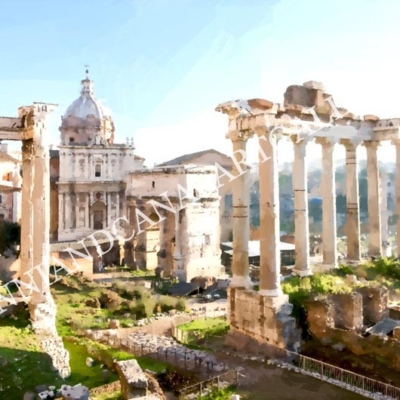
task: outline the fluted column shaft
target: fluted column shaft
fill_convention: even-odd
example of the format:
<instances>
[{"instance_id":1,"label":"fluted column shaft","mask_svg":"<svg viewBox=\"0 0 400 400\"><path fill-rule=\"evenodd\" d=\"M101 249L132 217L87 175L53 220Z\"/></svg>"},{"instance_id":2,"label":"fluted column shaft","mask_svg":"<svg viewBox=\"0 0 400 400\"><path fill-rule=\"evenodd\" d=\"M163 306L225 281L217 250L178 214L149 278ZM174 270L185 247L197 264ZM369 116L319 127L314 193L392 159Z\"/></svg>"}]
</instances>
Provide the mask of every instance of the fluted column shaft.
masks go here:
<instances>
[{"instance_id":1,"label":"fluted column shaft","mask_svg":"<svg viewBox=\"0 0 400 400\"><path fill-rule=\"evenodd\" d=\"M249 254L248 249L250 234L250 221L249 216L250 194L250 174L246 171L241 172L234 162L233 173L234 178L232 181L233 207L232 226L233 224L233 255L231 268L233 277L230 284L231 287L250 287L249 268ZM240 138L232 138L233 150L233 155L239 164L242 159L242 152L246 152L246 148L247 140Z\"/></svg>"},{"instance_id":2,"label":"fluted column shaft","mask_svg":"<svg viewBox=\"0 0 400 400\"><path fill-rule=\"evenodd\" d=\"M310 265L310 260L309 251L310 247L309 236L309 215L307 181L307 166L306 151L307 142L304 140L298 140L297 137L293 137L294 149L294 157L292 177L292 183L294 192L295 220L295 268L293 271L294 275L305 276L313 275Z\"/></svg>"},{"instance_id":3,"label":"fluted column shaft","mask_svg":"<svg viewBox=\"0 0 400 400\"><path fill-rule=\"evenodd\" d=\"M334 151L335 143L324 138L317 141L322 147L322 168L321 183L322 205L322 224L323 222L322 232L323 264L336 267L338 258L337 251L337 232L336 209L336 193L335 170Z\"/></svg>"},{"instance_id":4,"label":"fluted column shaft","mask_svg":"<svg viewBox=\"0 0 400 400\"><path fill-rule=\"evenodd\" d=\"M267 140L259 140L259 145L263 153L267 156L267 160L260 155L259 165L260 219L260 294L267 296L274 297L282 295L280 280L281 263L280 254L280 224L279 201L279 183L278 168L277 145L277 139L275 135L267 136Z\"/></svg>"},{"instance_id":5,"label":"fluted column shaft","mask_svg":"<svg viewBox=\"0 0 400 400\"><path fill-rule=\"evenodd\" d=\"M347 259L350 261L360 261L360 227L359 204L359 190L358 169L356 152L357 148L357 143L355 143L350 140L344 140L343 143L346 149L346 203L347 213L346 224L347 246Z\"/></svg>"},{"instance_id":6,"label":"fluted column shaft","mask_svg":"<svg viewBox=\"0 0 400 400\"><path fill-rule=\"evenodd\" d=\"M372 256L377 257L382 255L381 219L381 213L380 206L381 202L380 195L380 186L378 158L377 149L378 151L379 142L375 141L369 141L364 143L367 153L367 168L368 190L368 204L369 226L370 231L369 234L369 255Z\"/></svg>"}]
</instances>

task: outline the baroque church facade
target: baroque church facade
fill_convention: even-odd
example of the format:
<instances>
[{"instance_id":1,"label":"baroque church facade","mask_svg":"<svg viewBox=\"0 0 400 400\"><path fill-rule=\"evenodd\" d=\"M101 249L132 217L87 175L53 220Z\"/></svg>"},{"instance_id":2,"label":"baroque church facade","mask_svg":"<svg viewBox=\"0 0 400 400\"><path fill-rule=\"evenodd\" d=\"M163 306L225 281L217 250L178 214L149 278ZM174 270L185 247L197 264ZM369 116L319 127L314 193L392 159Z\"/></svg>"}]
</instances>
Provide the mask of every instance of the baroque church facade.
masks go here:
<instances>
[{"instance_id":1,"label":"baroque church facade","mask_svg":"<svg viewBox=\"0 0 400 400\"><path fill-rule=\"evenodd\" d=\"M159 213L152 207L146 204L151 193L154 198L158 189L172 193L174 199L178 198L176 191L176 183L186 181L192 188L185 200L186 210L178 211L178 204L172 205L178 212L164 212L171 207L171 201L161 197L156 199L161 203L165 202L163 211L167 222L157 225L143 224L144 234L134 235L132 239L124 243L115 240L113 251L109 252L105 260L97 256L95 248L88 248L93 257L93 271L98 272L100 265L123 263L131 267L145 269L161 268L165 276L177 276L180 280L187 281L197 276L217 276L224 272L220 262L220 236L208 232L200 213L208 214L207 224L215 231L219 231L220 211L216 168L202 165L195 169L174 165L148 169L144 167L144 158L136 155L132 140L127 139L126 143L115 143L115 126L110 112L95 98L93 83L86 70L86 77L82 80L80 96L68 107L61 119L60 134L60 143L57 150L50 150L51 190L51 220L50 235L53 246L76 243L101 230L110 232L117 218L126 217L129 222L126 227L127 238L137 230L137 212L146 214L148 218L154 220ZM169 178L178 174L183 177L176 180L170 179L171 184L166 186ZM200 209L195 213L187 210Z\"/></svg>"}]
</instances>

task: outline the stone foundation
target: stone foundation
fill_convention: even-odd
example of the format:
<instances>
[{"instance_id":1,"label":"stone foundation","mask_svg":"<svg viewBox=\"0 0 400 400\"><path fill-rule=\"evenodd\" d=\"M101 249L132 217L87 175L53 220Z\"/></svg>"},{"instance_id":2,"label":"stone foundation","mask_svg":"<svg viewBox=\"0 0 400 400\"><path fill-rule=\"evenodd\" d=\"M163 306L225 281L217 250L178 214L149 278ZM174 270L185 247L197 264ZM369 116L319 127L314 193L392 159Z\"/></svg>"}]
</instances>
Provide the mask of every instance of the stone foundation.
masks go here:
<instances>
[{"instance_id":1,"label":"stone foundation","mask_svg":"<svg viewBox=\"0 0 400 400\"><path fill-rule=\"evenodd\" d=\"M297 351L300 346L301 335L300 330L296 328L296 321L291 315L293 306L288 301L288 296L284 295L274 298L263 296L256 291L234 288L228 288L228 316L231 328L227 338L227 344L235 345L237 341L237 337L243 335L253 339L249 345L254 348L257 344L265 348L270 347L264 345L269 345L288 350Z\"/></svg>"}]
</instances>

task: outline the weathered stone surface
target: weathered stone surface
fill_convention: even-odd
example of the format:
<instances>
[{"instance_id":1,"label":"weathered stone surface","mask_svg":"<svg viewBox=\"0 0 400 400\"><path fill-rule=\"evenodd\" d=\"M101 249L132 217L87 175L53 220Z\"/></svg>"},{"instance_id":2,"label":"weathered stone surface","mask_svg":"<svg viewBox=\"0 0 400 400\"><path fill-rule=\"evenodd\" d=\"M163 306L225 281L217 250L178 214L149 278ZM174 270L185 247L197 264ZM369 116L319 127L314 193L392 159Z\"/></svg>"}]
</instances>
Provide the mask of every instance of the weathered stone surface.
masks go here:
<instances>
[{"instance_id":1,"label":"weathered stone surface","mask_svg":"<svg viewBox=\"0 0 400 400\"><path fill-rule=\"evenodd\" d=\"M85 305L89 307L96 308L100 308L101 306L99 299L95 298L94 299L90 299L86 300Z\"/></svg>"},{"instance_id":2,"label":"weathered stone surface","mask_svg":"<svg viewBox=\"0 0 400 400\"><path fill-rule=\"evenodd\" d=\"M375 324L381 320L389 315L389 310L388 306L389 300L389 292L387 288L383 286L378 287L363 287L357 290L362 294L363 300L363 304L364 324L366 325Z\"/></svg>"},{"instance_id":3,"label":"weathered stone surface","mask_svg":"<svg viewBox=\"0 0 400 400\"><path fill-rule=\"evenodd\" d=\"M332 300L334 307L334 319L336 328L352 330L361 331L363 324L363 306L362 295L359 293L354 292L354 293L339 294L331 296L330 299Z\"/></svg>"},{"instance_id":4,"label":"weathered stone surface","mask_svg":"<svg viewBox=\"0 0 400 400\"><path fill-rule=\"evenodd\" d=\"M120 378L121 384L121 389L124 400L128 400L136 397L143 396L147 396L149 386L147 378L145 374L140 367L136 360L132 360L120 361L116 362L116 368L118 372Z\"/></svg>"},{"instance_id":5,"label":"weathered stone surface","mask_svg":"<svg viewBox=\"0 0 400 400\"><path fill-rule=\"evenodd\" d=\"M63 385L60 391L63 400L89 400L89 392L88 388L80 384L78 384L72 387L68 385Z\"/></svg>"},{"instance_id":6,"label":"weathered stone surface","mask_svg":"<svg viewBox=\"0 0 400 400\"><path fill-rule=\"evenodd\" d=\"M109 328L112 329L118 329L120 326L120 321L118 320L111 320L109 324Z\"/></svg>"},{"instance_id":7,"label":"weathered stone surface","mask_svg":"<svg viewBox=\"0 0 400 400\"><path fill-rule=\"evenodd\" d=\"M295 343L300 342L300 332L295 329L295 319L289 316L292 310L292 306L287 303L287 298L271 297L263 296L254 291L235 288L228 289L229 319L231 327L250 336L258 341L263 342L282 348L291 348Z\"/></svg>"},{"instance_id":8,"label":"weathered stone surface","mask_svg":"<svg viewBox=\"0 0 400 400\"><path fill-rule=\"evenodd\" d=\"M393 306L389 308L389 318L397 320L400 320L400 307L396 306Z\"/></svg>"}]
</instances>

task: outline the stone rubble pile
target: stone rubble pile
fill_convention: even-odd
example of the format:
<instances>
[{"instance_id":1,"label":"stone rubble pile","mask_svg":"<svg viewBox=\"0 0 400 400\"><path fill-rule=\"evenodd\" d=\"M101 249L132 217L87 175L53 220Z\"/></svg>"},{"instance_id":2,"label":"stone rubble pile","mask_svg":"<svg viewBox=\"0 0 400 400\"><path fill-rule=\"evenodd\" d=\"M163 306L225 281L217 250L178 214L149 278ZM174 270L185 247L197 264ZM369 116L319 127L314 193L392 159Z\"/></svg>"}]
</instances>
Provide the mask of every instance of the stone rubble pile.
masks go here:
<instances>
[{"instance_id":1,"label":"stone rubble pile","mask_svg":"<svg viewBox=\"0 0 400 400\"><path fill-rule=\"evenodd\" d=\"M124 338L121 339L121 344L132 351L133 353L141 355L158 355L158 358L170 361L176 360L181 366L185 365L185 368L194 369L202 366L207 368L216 372L220 372L225 370L225 366L223 364L219 364L214 356L204 351L188 349L188 348L178 343L172 338L164 336L157 336L141 332L137 332L128 335Z\"/></svg>"},{"instance_id":2,"label":"stone rubble pile","mask_svg":"<svg viewBox=\"0 0 400 400\"><path fill-rule=\"evenodd\" d=\"M81 384L78 384L74 386L62 385L60 389L56 390L56 386L50 386L48 387L44 385L39 386L36 388L37 394L37 399L48 400L52 400L56 399L65 400L89 400L89 389ZM36 398L34 393L29 392L24 394L24 400L31 400Z\"/></svg>"},{"instance_id":3,"label":"stone rubble pile","mask_svg":"<svg viewBox=\"0 0 400 400\"><path fill-rule=\"evenodd\" d=\"M40 341L41 346L44 352L46 352L51 358L54 369L58 371L59 375L64 379L69 377L71 373L71 369L69 363L69 355L68 351L64 347L63 341L60 336L54 334L43 337Z\"/></svg>"}]
</instances>

